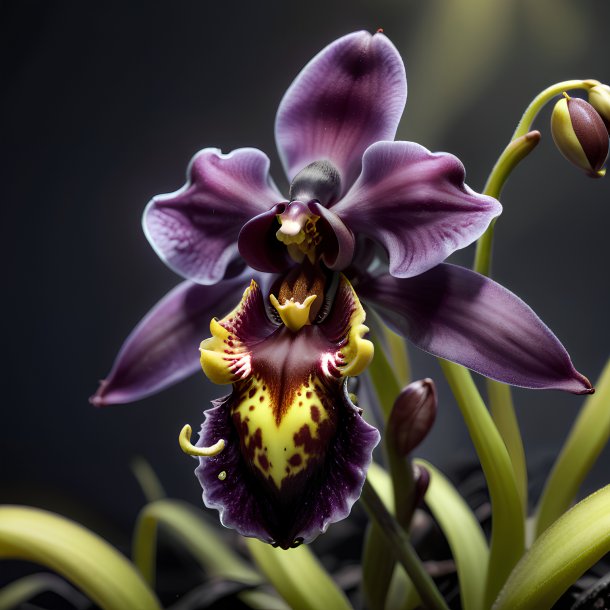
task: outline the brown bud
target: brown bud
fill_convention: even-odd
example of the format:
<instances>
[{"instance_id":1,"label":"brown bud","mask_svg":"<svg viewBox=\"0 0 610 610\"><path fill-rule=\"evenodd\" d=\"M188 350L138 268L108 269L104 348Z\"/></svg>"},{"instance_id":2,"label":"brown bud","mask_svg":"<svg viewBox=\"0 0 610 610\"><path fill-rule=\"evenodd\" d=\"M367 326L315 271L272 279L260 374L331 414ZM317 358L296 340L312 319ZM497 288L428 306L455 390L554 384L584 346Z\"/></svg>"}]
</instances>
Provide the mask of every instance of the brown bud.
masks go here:
<instances>
[{"instance_id":1,"label":"brown bud","mask_svg":"<svg viewBox=\"0 0 610 610\"><path fill-rule=\"evenodd\" d=\"M414 483L414 508L416 508L423 500L430 484L430 478L431 478L429 470L424 466L419 464L413 465Z\"/></svg>"},{"instance_id":2,"label":"brown bud","mask_svg":"<svg viewBox=\"0 0 610 610\"><path fill-rule=\"evenodd\" d=\"M435 420L437 409L437 400L434 382L428 378L411 383L405 387L396 400L389 417L387 429L387 437L394 451L400 455L406 456L423 441L429 432Z\"/></svg>"},{"instance_id":3,"label":"brown bud","mask_svg":"<svg viewBox=\"0 0 610 610\"><path fill-rule=\"evenodd\" d=\"M609 142L608 133L602 119L593 106L584 100L577 98L571 98L564 92L564 98L558 101L553 111L551 119L551 129L554 141L564 157L593 177L600 177L605 175L605 169L601 169L607 159Z\"/></svg>"},{"instance_id":4,"label":"brown bud","mask_svg":"<svg viewBox=\"0 0 610 610\"><path fill-rule=\"evenodd\" d=\"M589 90L588 97L589 102L599 114L604 122L609 134L610 132L610 86L605 84L601 84L593 87Z\"/></svg>"}]
</instances>

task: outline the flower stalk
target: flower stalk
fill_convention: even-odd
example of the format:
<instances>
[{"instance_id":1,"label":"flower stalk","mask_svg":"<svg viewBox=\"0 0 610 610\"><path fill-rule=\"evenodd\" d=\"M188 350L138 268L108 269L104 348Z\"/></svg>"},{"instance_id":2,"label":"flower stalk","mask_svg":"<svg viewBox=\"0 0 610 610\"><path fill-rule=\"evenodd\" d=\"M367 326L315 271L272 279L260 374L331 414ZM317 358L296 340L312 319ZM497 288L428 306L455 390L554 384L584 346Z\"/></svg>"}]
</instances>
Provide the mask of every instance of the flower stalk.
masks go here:
<instances>
[{"instance_id":1,"label":"flower stalk","mask_svg":"<svg viewBox=\"0 0 610 610\"><path fill-rule=\"evenodd\" d=\"M462 413L465 422L470 434L488 485L492 508L492 530L491 534L489 563L484 607L489 607L499 592L511 571L523 554L525 547L525 531L522 504L515 480L513 468L507 449L468 370L451 362L439 360L441 366Z\"/></svg>"},{"instance_id":2,"label":"flower stalk","mask_svg":"<svg viewBox=\"0 0 610 610\"><path fill-rule=\"evenodd\" d=\"M400 562L413 582L426 608L433 610L448 610L446 603L432 579L425 569L410 542L407 534L402 527L386 508L371 483L366 479L362 492L361 500L370 518L378 527L380 532L391 549L395 556L396 560Z\"/></svg>"},{"instance_id":3,"label":"flower stalk","mask_svg":"<svg viewBox=\"0 0 610 610\"><path fill-rule=\"evenodd\" d=\"M483 192L488 195L499 198L509 177L519 163L529 155L540 141L540 132L531 130L534 120L545 105L566 90L575 89L591 90L600 84L596 79L562 81L547 88L537 95L528 106L519 122L511 140L498 159L487 180ZM527 473L524 450L518 423L514 409L510 387L489 379L486 382L492 416L509 453L513 469L515 480L525 514L527 510ZM493 219L486 231L477 242L473 270L483 275L490 276L493 246L494 231L496 219Z\"/></svg>"}]
</instances>

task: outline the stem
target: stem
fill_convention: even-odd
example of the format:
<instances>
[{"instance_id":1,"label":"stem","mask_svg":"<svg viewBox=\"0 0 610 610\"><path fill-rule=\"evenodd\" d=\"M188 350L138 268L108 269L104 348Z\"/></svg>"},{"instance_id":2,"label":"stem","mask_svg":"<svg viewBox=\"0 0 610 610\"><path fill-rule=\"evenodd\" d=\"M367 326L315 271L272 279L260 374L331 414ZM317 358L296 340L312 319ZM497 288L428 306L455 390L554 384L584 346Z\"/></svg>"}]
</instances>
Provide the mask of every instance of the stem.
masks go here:
<instances>
[{"instance_id":1,"label":"stem","mask_svg":"<svg viewBox=\"0 0 610 610\"><path fill-rule=\"evenodd\" d=\"M492 525L489 564L484 607L489 608L513 568L523 554L525 547L525 531L521 500L516 485L512 464L505 445L492 419L468 370L451 362L439 359L440 364L463 415L484 473L489 489L492 511Z\"/></svg>"},{"instance_id":2,"label":"stem","mask_svg":"<svg viewBox=\"0 0 610 610\"><path fill-rule=\"evenodd\" d=\"M484 194L494 197L499 198L504 185L510 174L522 159L530 153L537 144L540 138L539 132L531 132L532 125L540 110L554 97L568 90L575 89L583 89L587 90L600 83L599 81L589 79L585 80L570 80L554 84L537 95L527 108L522 117L508 145L498 159L489 176L484 189ZM476 252L474 270L485 275L489 275L490 271L494 224L493 220L491 225L483 236L478 240Z\"/></svg>"},{"instance_id":3,"label":"stem","mask_svg":"<svg viewBox=\"0 0 610 610\"><path fill-rule=\"evenodd\" d=\"M366 480L362 492L361 499L369 516L375 523L386 542L391 548L397 560L402 564L417 590L425 607L431 610L448 610L448 607L429 574L426 571L410 542L408 536L397 521L391 516L371 484Z\"/></svg>"},{"instance_id":4,"label":"stem","mask_svg":"<svg viewBox=\"0 0 610 610\"><path fill-rule=\"evenodd\" d=\"M385 424L389 416L395 400L401 391L401 387L397 379L383 348L383 344L375 337L371 337L375 348L373 360L368 370L370 374L383 414Z\"/></svg>"},{"instance_id":5,"label":"stem","mask_svg":"<svg viewBox=\"0 0 610 610\"><path fill-rule=\"evenodd\" d=\"M576 79L559 82L553 85L544 90L536 96L527 108L520 121L511 139L513 140L527 133L541 109L554 97L561 94L565 91L575 89L581 89L588 90L601 83L593 79L586 79L584 80Z\"/></svg>"},{"instance_id":6,"label":"stem","mask_svg":"<svg viewBox=\"0 0 610 610\"><path fill-rule=\"evenodd\" d=\"M382 532L375 524L372 524L367 533L362 562L363 568L363 590L369 606L374 610L383 610L395 563L394 557L387 554ZM392 451L386 435L385 442L386 455L392 481L394 496L394 513L403 529L408 530L414 508L413 503L414 481L410 461ZM373 339L375 346L375 356L370 368L371 376L376 394L381 406L385 423L389 416L395 400L401 389L399 374L391 365L380 341ZM395 340L399 337L382 325L384 334L394 357L396 352L406 355L406 350ZM408 374L408 358L403 361L404 372Z\"/></svg>"},{"instance_id":7,"label":"stem","mask_svg":"<svg viewBox=\"0 0 610 610\"><path fill-rule=\"evenodd\" d=\"M532 131L517 138L510 142L498 159L491 172L485 185L484 194L498 199L509 176L517 165L537 146L541 137L539 131ZM477 272L487 276L490 276L493 239L495 222L494 218L486 231L478 241L477 244L473 269Z\"/></svg>"},{"instance_id":8,"label":"stem","mask_svg":"<svg viewBox=\"0 0 610 610\"><path fill-rule=\"evenodd\" d=\"M528 480L525 454L519 427L513 404L510 386L488 379L487 383L490 411L497 428L506 446L513 468L517 490L521 499L524 517L527 515L528 497Z\"/></svg>"},{"instance_id":9,"label":"stem","mask_svg":"<svg viewBox=\"0 0 610 610\"><path fill-rule=\"evenodd\" d=\"M605 446L610 435L610 359L606 365L596 385L596 392L586 399L576 420L548 477L536 512L535 535L539 536L566 511L574 500L583 481Z\"/></svg>"},{"instance_id":10,"label":"stem","mask_svg":"<svg viewBox=\"0 0 610 610\"><path fill-rule=\"evenodd\" d=\"M406 342L404 338L393 331L382 323L382 330L388 345L391 359L394 365L393 370L398 384L402 387L406 386L410 380L411 372L410 361Z\"/></svg>"},{"instance_id":11,"label":"stem","mask_svg":"<svg viewBox=\"0 0 610 610\"><path fill-rule=\"evenodd\" d=\"M551 99L567 90L582 88L586 90L600 83L594 79L564 81L550 86L535 97L525 111L509 143L496 162L485 184L484 194L499 198L509 176L516 167L536 146L540 140L540 132L531 130L534 121L540 111ZM514 410L510 388L489 379L487 383L492 414L508 451L513 468L514 476L525 513L527 509L527 473L523 445L517 419ZM495 221L494 219L477 243L473 270L487 276L491 276L491 266Z\"/></svg>"}]
</instances>

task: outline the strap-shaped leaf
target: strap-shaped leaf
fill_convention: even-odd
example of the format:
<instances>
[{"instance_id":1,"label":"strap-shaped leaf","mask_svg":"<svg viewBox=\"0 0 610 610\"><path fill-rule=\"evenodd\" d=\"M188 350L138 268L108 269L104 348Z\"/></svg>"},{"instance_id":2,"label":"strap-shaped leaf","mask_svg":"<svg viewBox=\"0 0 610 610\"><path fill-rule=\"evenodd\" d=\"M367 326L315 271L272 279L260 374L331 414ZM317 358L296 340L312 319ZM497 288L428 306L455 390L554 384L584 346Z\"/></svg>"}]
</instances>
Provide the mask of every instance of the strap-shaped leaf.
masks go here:
<instances>
[{"instance_id":1,"label":"strap-shaped leaf","mask_svg":"<svg viewBox=\"0 0 610 610\"><path fill-rule=\"evenodd\" d=\"M463 608L478 610L482 609L485 590L485 578L489 556L489 550L485 536L477 519L468 505L449 480L431 464L423 460L415 460L416 464L426 468L431 473L430 484L425 497L425 501L446 537L456 564L460 586L460 594Z\"/></svg>"},{"instance_id":2,"label":"strap-shaped leaf","mask_svg":"<svg viewBox=\"0 0 610 610\"><path fill-rule=\"evenodd\" d=\"M157 531L160 526L183 547L191 553L208 575L240 582L255 586L263 583L261 576L226 544L213 527L208 524L203 517L202 512L189 504L176 500L163 499L149 504L140 512L136 526L133 543L133 559L148 583L154 583L155 577ZM246 590L238 594L240 600L252 608L263 610L285 610L286 606L280 599L260 590Z\"/></svg>"},{"instance_id":3,"label":"strap-shaped leaf","mask_svg":"<svg viewBox=\"0 0 610 610\"><path fill-rule=\"evenodd\" d=\"M155 595L130 562L108 543L82 526L63 517L35 508L3 505L0 509L0 558L20 559L41 564L57 572L79 588L96 604L105 610L160 610L160 605Z\"/></svg>"},{"instance_id":4,"label":"strap-shaped leaf","mask_svg":"<svg viewBox=\"0 0 610 610\"><path fill-rule=\"evenodd\" d=\"M540 535L548 526L566 511L574 500L580 486L607 442L610 435L610 359L604 369L596 385L596 393L587 398L576 420L547 480L539 505L536 517L536 535Z\"/></svg>"},{"instance_id":5,"label":"strap-shaped leaf","mask_svg":"<svg viewBox=\"0 0 610 610\"><path fill-rule=\"evenodd\" d=\"M550 526L532 546L515 567L493 606L493 610L544 610L550 608L569 587L573 583L605 554L610 551L610 486L607 486L584 499Z\"/></svg>"},{"instance_id":6,"label":"strap-shaped leaf","mask_svg":"<svg viewBox=\"0 0 610 610\"><path fill-rule=\"evenodd\" d=\"M492 510L492 529L484 606L489 606L496 597L511 571L523 554L525 543L524 517L523 508L515 479L515 472L505 445L484 403L469 371L465 368L451 362L438 359L446 376L465 421L478 456L489 488Z\"/></svg>"},{"instance_id":7,"label":"strap-shaped leaf","mask_svg":"<svg viewBox=\"0 0 610 610\"><path fill-rule=\"evenodd\" d=\"M336 610L351 610L352 607L344 594L333 581L329 575L319 562L308 546L302 545L294 549L284 550L276 548L252 538L246 538L246 543L253 558L260 569L293 610L318 610L325 608Z\"/></svg>"}]
</instances>

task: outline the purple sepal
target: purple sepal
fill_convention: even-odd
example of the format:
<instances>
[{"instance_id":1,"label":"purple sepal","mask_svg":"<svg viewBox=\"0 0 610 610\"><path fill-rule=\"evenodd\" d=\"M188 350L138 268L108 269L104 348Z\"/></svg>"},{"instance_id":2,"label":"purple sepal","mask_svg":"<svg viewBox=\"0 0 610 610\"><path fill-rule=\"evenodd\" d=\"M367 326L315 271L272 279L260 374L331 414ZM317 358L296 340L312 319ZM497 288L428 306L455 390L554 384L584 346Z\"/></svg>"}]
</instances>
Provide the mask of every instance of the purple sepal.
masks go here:
<instances>
[{"instance_id":1,"label":"purple sepal","mask_svg":"<svg viewBox=\"0 0 610 610\"><path fill-rule=\"evenodd\" d=\"M352 184L360 170L362 155L369 145L380 140L393 140L406 100L407 88L404 66L398 51L383 34L360 31L340 38L325 48L306 65L287 91L278 109L275 130L277 146L286 172L290 180L307 165L315 161L328 160L339 170L344 191Z\"/></svg>"},{"instance_id":2,"label":"purple sepal","mask_svg":"<svg viewBox=\"0 0 610 610\"><path fill-rule=\"evenodd\" d=\"M275 273L282 272L294 264L287 252L286 246L276 238L276 233L279 227L277 220L277 215L283 213L286 208L287 203L280 203L251 219L242 227L238 237L238 246L240 254L250 267L262 272Z\"/></svg>"},{"instance_id":3,"label":"purple sepal","mask_svg":"<svg viewBox=\"0 0 610 610\"><path fill-rule=\"evenodd\" d=\"M238 300L248 283L244 276L224 280L213 286L204 286L187 281L178 285L154 306L138 324L124 342L106 379L102 381L96 393L90 398L90 402L96 406L127 403L135 401L160 391L168 387L201 369L198 349L202 338L207 335L210 321L214 316L230 310Z\"/></svg>"},{"instance_id":4,"label":"purple sepal","mask_svg":"<svg viewBox=\"0 0 610 610\"><path fill-rule=\"evenodd\" d=\"M213 284L222 279L229 263L238 256L236 243L240 229L248 220L272 207L282 198L269 176L269 159L263 152L252 148L243 148L224 155L217 149L210 148L198 152L191 161L187 173L187 185L174 193L154 197L148 205L143 215L143 226L146 236L161 259L173 270L187 279L203 284Z\"/></svg>"},{"instance_id":5,"label":"purple sepal","mask_svg":"<svg viewBox=\"0 0 610 610\"><path fill-rule=\"evenodd\" d=\"M512 385L536 389L558 389L584 395L593 391L589 380L576 371L565 349L556 337L526 303L502 286L486 277L464 268L447 264L442 264L415 278L400 279L387 275L375 278L370 277L358 285L359 295L376 307L386 322L398 332L408 338L418 347L436 356L455 362L493 379Z\"/></svg>"},{"instance_id":6,"label":"purple sepal","mask_svg":"<svg viewBox=\"0 0 610 610\"><path fill-rule=\"evenodd\" d=\"M501 205L495 199L475 193L464 184L465 171L461 161L447 153L432 153L420 145L410 142L378 142L369 147L364 154L362 172L355 184L342 200L331 207L331 211L338 215L354 233L366 235L383 245L389 256L389 271L395 277L410 277L418 275L439 264L453 252L474 242L485 231L492 219L501 213Z\"/></svg>"},{"instance_id":7,"label":"purple sepal","mask_svg":"<svg viewBox=\"0 0 610 610\"><path fill-rule=\"evenodd\" d=\"M222 524L237 530L241 535L253 537L288 548L299 542L309 542L327 529L328 525L346 517L360 494L372 456L372 452L380 438L378 431L361 417L360 410L351 403L344 385L337 407L340 417L336 436L329 448L325 461L314 474L304 470L278 492L266 483L259 475L248 468L241 454L239 437L231 419L230 408L231 396L213 402L214 407L206 412L198 446L209 446L221 438L226 442L225 449L215 457L201 459L195 472L202 486L204 505L219 511Z\"/></svg>"},{"instance_id":8,"label":"purple sepal","mask_svg":"<svg viewBox=\"0 0 610 610\"><path fill-rule=\"evenodd\" d=\"M318 221L318 225L323 241L323 251L322 260L328 268L335 270L343 270L351 263L354 255L355 243L354 235L338 216L315 201L311 201L308 205L311 212L320 217Z\"/></svg>"}]
</instances>

